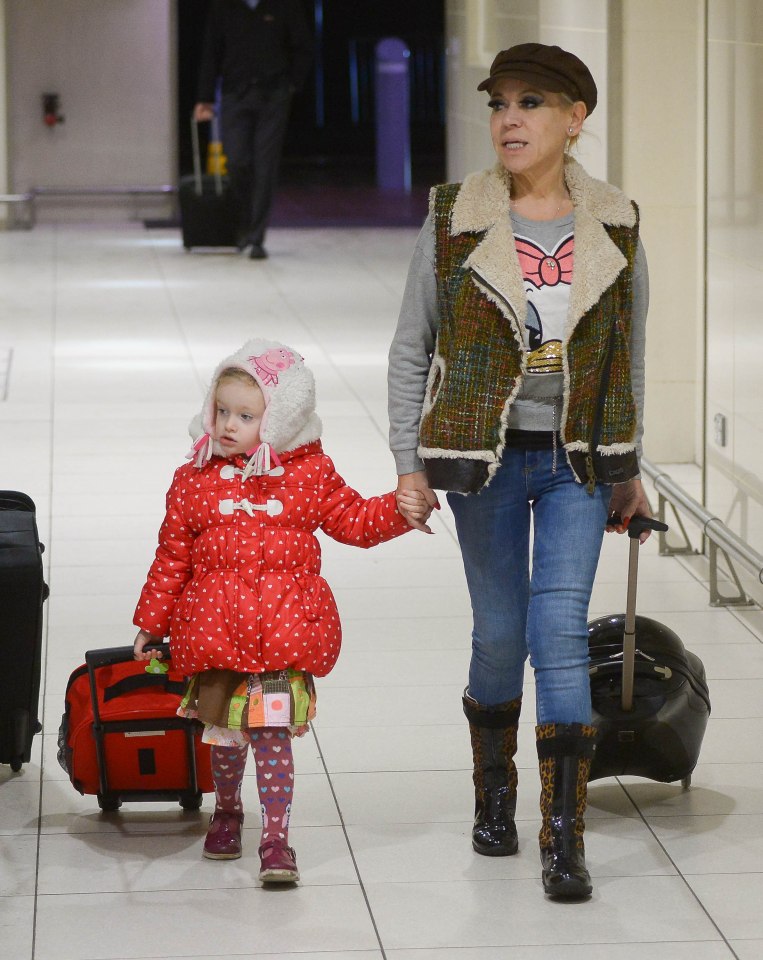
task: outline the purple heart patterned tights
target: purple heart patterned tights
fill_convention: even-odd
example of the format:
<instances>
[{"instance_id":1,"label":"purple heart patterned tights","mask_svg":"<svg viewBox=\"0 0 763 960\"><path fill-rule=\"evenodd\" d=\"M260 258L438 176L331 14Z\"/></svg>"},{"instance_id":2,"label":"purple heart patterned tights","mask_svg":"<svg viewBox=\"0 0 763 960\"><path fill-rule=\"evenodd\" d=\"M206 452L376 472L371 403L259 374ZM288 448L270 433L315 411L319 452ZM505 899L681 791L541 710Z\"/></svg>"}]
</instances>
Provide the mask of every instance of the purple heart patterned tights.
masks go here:
<instances>
[{"instance_id":1,"label":"purple heart patterned tights","mask_svg":"<svg viewBox=\"0 0 763 960\"><path fill-rule=\"evenodd\" d=\"M294 767L290 733L283 728L272 727L249 730L250 743L256 766L256 778L263 824L262 843L275 836L288 842L288 830L294 783ZM211 760L216 799L216 811L242 813L241 789L248 752L248 746L211 746Z\"/></svg>"}]
</instances>

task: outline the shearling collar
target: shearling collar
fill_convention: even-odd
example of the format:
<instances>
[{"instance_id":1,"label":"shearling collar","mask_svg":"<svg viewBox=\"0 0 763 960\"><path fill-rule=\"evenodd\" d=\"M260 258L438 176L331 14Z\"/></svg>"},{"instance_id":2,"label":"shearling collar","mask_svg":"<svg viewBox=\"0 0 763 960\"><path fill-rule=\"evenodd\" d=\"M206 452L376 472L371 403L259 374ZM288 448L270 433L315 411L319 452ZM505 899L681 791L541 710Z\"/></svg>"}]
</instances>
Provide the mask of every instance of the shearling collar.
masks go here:
<instances>
[{"instance_id":1,"label":"shearling collar","mask_svg":"<svg viewBox=\"0 0 763 960\"><path fill-rule=\"evenodd\" d=\"M453 207L450 229L451 236L466 232L485 234L465 263L475 274L475 282L516 324L515 333L520 336L526 317L526 297L510 219L510 175L499 163L494 168L468 175L463 182ZM626 266L626 259L607 233L603 225L634 227L637 221L634 205L618 188L589 176L578 162L569 157L565 159L565 179L574 207L575 254L566 337L570 336L578 320L593 306Z\"/></svg>"}]
</instances>

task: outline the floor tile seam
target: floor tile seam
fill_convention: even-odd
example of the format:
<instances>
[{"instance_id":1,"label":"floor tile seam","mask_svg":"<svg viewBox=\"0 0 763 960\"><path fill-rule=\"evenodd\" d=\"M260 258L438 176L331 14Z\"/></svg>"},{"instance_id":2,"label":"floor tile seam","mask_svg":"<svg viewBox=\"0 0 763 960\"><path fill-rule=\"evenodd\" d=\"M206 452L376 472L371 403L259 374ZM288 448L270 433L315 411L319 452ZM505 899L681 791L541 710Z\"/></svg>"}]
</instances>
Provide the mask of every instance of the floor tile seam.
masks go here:
<instances>
[{"instance_id":1,"label":"floor tile seam","mask_svg":"<svg viewBox=\"0 0 763 960\"><path fill-rule=\"evenodd\" d=\"M84 897L147 894L179 894L244 890L261 892L263 896L269 896L271 892L264 888L257 878L257 869L251 874L251 884L235 883L200 886L157 886L114 888L101 887L97 890L74 890L43 892L36 894L40 899L68 897ZM336 881L320 882L311 882L305 878L303 873L299 884L300 888L309 889L341 888L354 889L360 886L359 882Z\"/></svg>"},{"instance_id":2,"label":"floor tile seam","mask_svg":"<svg viewBox=\"0 0 763 960\"><path fill-rule=\"evenodd\" d=\"M751 635L753 641L758 643L763 644L763 632L762 630L760 636L742 617L738 615L738 611L734 609L729 609L729 613L733 616L735 620L743 626ZM745 608L749 611L756 612L763 612L763 608L757 606L754 608Z\"/></svg>"},{"instance_id":3,"label":"floor tile seam","mask_svg":"<svg viewBox=\"0 0 763 960\"><path fill-rule=\"evenodd\" d=\"M194 841L204 836L208 817L204 816L199 822L199 828L197 832L158 833L154 830L131 829L127 833L122 825L114 824L115 829L89 830L75 830L43 832L42 836L46 838L57 837L75 837L79 838L88 837L118 837L124 840L129 840L139 838L145 838L184 841L182 840ZM291 821L290 829L300 831L337 830L341 827L341 822L329 823L309 823L301 824ZM262 832L262 824L241 827L243 832ZM20 833L16 834L0 834L0 839L7 837L32 836L32 833Z\"/></svg>"},{"instance_id":4,"label":"floor tile seam","mask_svg":"<svg viewBox=\"0 0 763 960\"><path fill-rule=\"evenodd\" d=\"M737 955L731 946L723 931L697 893L688 881L687 876L680 868L650 824L646 816L628 790L628 785L620 783L622 788L633 804L646 827L665 856L673 866L678 876L697 903L735 959Z\"/></svg>"},{"instance_id":5,"label":"floor tile seam","mask_svg":"<svg viewBox=\"0 0 763 960\"><path fill-rule=\"evenodd\" d=\"M634 946L647 948L657 945L695 945L724 943L721 939L709 940L705 938L693 940L665 940L661 939L643 940L620 939L616 940L594 940L587 937L584 942L579 939L568 941L557 940L549 941L532 940L519 942L512 940L506 943L486 944L480 943L478 950L497 950L506 951L505 956L516 956L515 951L526 947L532 949L562 949L566 947L579 947L583 945L620 947L618 946ZM411 953L415 950L424 950L432 948L407 947L401 946L392 948L389 955L392 960L402 952ZM459 945L445 948L456 957L470 948ZM729 947L728 957L732 960L738 960L738 955ZM612 956L616 957L616 951L612 950ZM282 960L287 960L290 955L286 955Z\"/></svg>"},{"instance_id":6,"label":"floor tile seam","mask_svg":"<svg viewBox=\"0 0 763 960\"><path fill-rule=\"evenodd\" d=\"M327 763L327 771L329 776L355 774L361 775L370 774L401 774L422 773L426 774L433 773L462 773L471 777L474 770L470 767L426 767L419 765L409 768L393 768L387 769L377 768L364 770L333 768ZM523 765L516 763L517 771L537 771L537 765Z\"/></svg>"},{"instance_id":7,"label":"floor tile seam","mask_svg":"<svg viewBox=\"0 0 763 960\"><path fill-rule=\"evenodd\" d=\"M362 827L383 826L387 827L406 826L420 826L424 824L449 825L459 825L470 831L473 825L473 818L463 817L432 820L425 820L421 819L415 820L354 821L345 819L345 824L349 827ZM641 819L635 812L631 815L616 813L599 815L589 818L587 829L591 829L591 823L613 822L622 820L635 821ZM530 816L526 815L517 815L513 818L516 823L533 824L539 824L542 818L540 812Z\"/></svg>"},{"instance_id":8,"label":"floor tile seam","mask_svg":"<svg viewBox=\"0 0 763 960\"><path fill-rule=\"evenodd\" d=\"M149 246L155 271L161 282L166 301L179 339L182 346L191 371L199 392L199 402L202 402L206 389L206 382L197 367L194 357L194 353L186 330L183 324L181 314L173 294L172 282L166 273L160 254L160 247L155 243L151 243Z\"/></svg>"},{"instance_id":9,"label":"floor tile seam","mask_svg":"<svg viewBox=\"0 0 763 960\"><path fill-rule=\"evenodd\" d=\"M372 927L382 956L382 960L386 960L386 954L380 931L375 918L366 889L349 836L340 804L331 777L320 743L317 732L313 729L314 740L319 752L320 758L340 821L345 840L354 868Z\"/></svg>"},{"instance_id":10,"label":"floor tile seam","mask_svg":"<svg viewBox=\"0 0 763 960\"><path fill-rule=\"evenodd\" d=\"M56 351L59 335L59 283L60 279L59 258L59 229L57 225L53 233L52 310L49 346L50 418L48 465L47 528L49 532L45 565L49 592L54 586L55 526L53 505L55 454L56 392L57 383L56 370ZM40 750L37 801L37 820L34 881L34 903L32 915L31 956L33 960L36 952L39 899L40 867L42 834L42 812L45 765L44 752ZM43 620L43 632L41 650L39 701L41 700L37 718L41 726L41 734L45 729L48 688L48 676L47 665L50 646L50 602L48 598L44 602L47 608Z\"/></svg>"},{"instance_id":11,"label":"floor tile seam","mask_svg":"<svg viewBox=\"0 0 763 960\"><path fill-rule=\"evenodd\" d=\"M457 879L438 879L414 880L404 879L372 880L366 882L369 888L377 886L422 886L437 887L479 883L483 885L522 884L532 884L541 888L540 868L535 875L523 877L473 877ZM650 880L661 879L675 881L684 880L677 868L674 873L614 874L591 874L596 879L619 880ZM600 942L586 938L586 944ZM718 939L723 939L721 934Z\"/></svg>"},{"instance_id":12,"label":"floor tile seam","mask_svg":"<svg viewBox=\"0 0 763 960\"><path fill-rule=\"evenodd\" d=\"M757 813L753 812L748 813L740 812L708 813L685 813L665 814L661 813L655 814L649 814L650 819L655 820L671 820L677 817L686 818L704 818L725 819L743 817L758 817L763 819L763 810Z\"/></svg>"}]
</instances>

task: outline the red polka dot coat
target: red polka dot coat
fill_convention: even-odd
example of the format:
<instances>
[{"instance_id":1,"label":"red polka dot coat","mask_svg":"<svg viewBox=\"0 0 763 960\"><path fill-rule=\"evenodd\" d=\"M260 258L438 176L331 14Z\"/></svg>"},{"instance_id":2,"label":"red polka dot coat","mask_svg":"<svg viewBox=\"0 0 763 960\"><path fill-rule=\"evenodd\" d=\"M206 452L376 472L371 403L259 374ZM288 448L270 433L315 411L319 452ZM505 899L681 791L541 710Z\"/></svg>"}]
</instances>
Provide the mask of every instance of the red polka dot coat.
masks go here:
<instances>
[{"instance_id":1,"label":"red polka dot coat","mask_svg":"<svg viewBox=\"0 0 763 960\"><path fill-rule=\"evenodd\" d=\"M318 440L280 455L285 472L280 476L255 475L243 480L244 457L233 460L214 456L200 469L191 463L178 468L168 493L166 515L159 533L159 545L136 609L134 624L156 636L170 636L172 662L187 675L213 668L255 673L293 667L322 677L334 667L341 645L341 628L336 603L327 582L320 576L321 552L314 531L319 528L337 541L368 548L410 530L397 509L394 493L364 499L339 476Z\"/></svg>"}]
</instances>

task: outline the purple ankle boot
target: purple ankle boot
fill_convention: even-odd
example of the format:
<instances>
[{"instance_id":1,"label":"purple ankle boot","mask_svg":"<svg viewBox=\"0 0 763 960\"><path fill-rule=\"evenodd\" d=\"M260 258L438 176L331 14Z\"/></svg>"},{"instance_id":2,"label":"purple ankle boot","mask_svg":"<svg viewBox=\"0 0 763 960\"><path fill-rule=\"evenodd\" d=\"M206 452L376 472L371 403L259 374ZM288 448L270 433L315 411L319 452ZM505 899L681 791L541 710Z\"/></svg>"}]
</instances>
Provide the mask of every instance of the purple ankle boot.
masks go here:
<instances>
[{"instance_id":1,"label":"purple ankle boot","mask_svg":"<svg viewBox=\"0 0 763 960\"><path fill-rule=\"evenodd\" d=\"M259 854L261 862L261 870L259 876L259 880L264 883L292 883L299 880L299 873L296 862L296 857L293 848L289 847L283 839L273 838L264 842L259 849Z\"/></svg>"},{"instance_id":2,"label":"purple ankle boot","mask_svg":"<svg viewBox=\"0 0 763 960\"><path fill-rule=\"evenodd\" d=\"M203 849L203 856L209 859L220 860L237 859L241 857L241 829L244 818L243 813L237 813L222 811L215 811L211 817Z\"/></svg>"}]
</instances>

